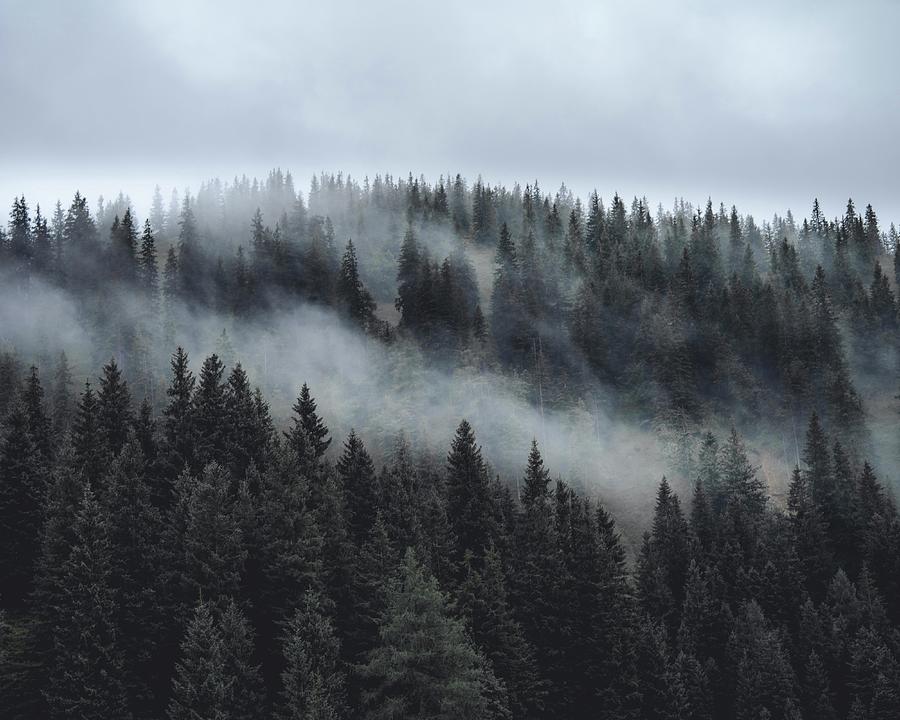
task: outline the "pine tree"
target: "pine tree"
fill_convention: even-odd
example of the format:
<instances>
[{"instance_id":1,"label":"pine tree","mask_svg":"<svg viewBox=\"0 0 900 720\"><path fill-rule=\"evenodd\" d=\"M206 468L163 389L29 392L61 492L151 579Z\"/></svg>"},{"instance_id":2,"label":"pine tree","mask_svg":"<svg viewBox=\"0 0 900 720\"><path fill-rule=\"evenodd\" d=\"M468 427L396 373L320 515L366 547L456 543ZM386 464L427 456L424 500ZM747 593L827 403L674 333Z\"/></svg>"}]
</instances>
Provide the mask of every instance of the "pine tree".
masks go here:
<instances>
[{"instance_id":1,"label":"pine tree","mask_svg":"<svg viewBox=\"0 0 900 720\"><path fill-rule=\"evenodd\" d=\"M367 539L372 527L379 503L380 493L373 463L362 441L353 429L345 442L343 452L336 465L343 489L349 531L355 543L359 546Z\"/></svg>"},{"instance_id":2,"label":"pine tree","mask_svg":"<svg viewBox=\"0 0 900 720\"><path fill-rule=\"evenodd\" d=\"M72 377L65 351L60 353L55 372L52 402L52 410L54 427L57 433L61 435L68 431L72 418Z\"/></svg>"},{"instance_id":3,"label":"pine tree","mask_svg":"<svg viewBox=\"0 0 900 720\"><path fill-rule=\"evenodd\" d=\"M232 720L253 720L260 715L264 697L259 665L255 662L253 630L240 608L232 598L219 614L219 623L222 639L224 674L229 684L226 703L228 710L228 717Z\"/></svg>"},{"instance_id":4,"label":"pine tree","mask_svg":"<svg viewBox=\"0 0 900 720\"><path fill-rule=\"evenodd\" d=\"M766 499L765 485L758 477L755 468L750 464L743 442L733 427L729 437L720 452L720 470L722 486L726 501L726 505L744 521L755 521L760 518L765 507Z\"/></svg>"},{"instance_id":5,"label":"pine tree","mask_svg":"<svg viewBox=\"0 0 900 720\"><path fill-rule=\"evenodd\" d=\"M195 379L188 366L188 356L180 346L171 359L172 379L170 386L166 391L170 401L163 411L163 434L166 470L170 478L177 476L186 466L191 467L194 462L196 435L192 402Z\"/></svg>"},{"instance_id":6,"label":"pine tree","mask_svg":"<svg viewBox=\"0 0 900 720\"><path fill-rule=\"evenodd\" d=\"M177 264L177 293L188 306L206 303L205 277L202 252L199 245L199 234L194 213L189 196L186 195L183 202L179 226Z\"/></svg>"},{"instance_id":7,"label":"pine tree","mask_svg":"<svg viewBox=\"0 0 900 720\"><path fill-rule=\"evenodd\" d=\"M97 397L98 413L98 428L107 451L113 455L118 454L124 445L134 422L130 391L114 359L110 359L109 363L103 367L103 374L100 380L100 390Z\"/></svg>"},{"instance_id":8,"label":"pine tree","mask_svg":"<svg viewBox=\"0 0 900 720\"><path fill-rule=\"evenodd\" d=\"M226 674L224 642L221 632L216 624L210 603L202 602L197 605L187 626L181 646L181 658L175 667L175 672L172 683L172 698L167 710L168 720L226 720L229 716L231 687L233 680Z\"/></svg>"},{"instance_id":9,"label":"pine tree","mask_svg":"<svg viewBox=\"0 0 900 720\"><path fill-rule=\"evenodd\" d=\"M742 606L729 642L729 653L735 668L735 684L734 707L735 717L741 719L760 718L763 711L769 712L769 717L789 719L786 708L796 704L794 675L777 631L771 629L759 606L751 600Z\"/></svg>"},{"instance_id":10,"label":"pine tree","mask_svg":"<svg viewBox=\"0 0 900 720\"><path fill-rule=\"evenodd\" d=\"M149 304L148 313L151 317L158 305L159 291L159 276L156 245L150 219L146 219L143 232L138 260L138 282L144 296L144 301Z\"/></svg>"},{"instance_id":11,"label":"pine tree","mask_svg":"<svg viewBox=\"0 0 900 720\"><path fill-rule=\"evenodd\" d=\"M111 583L117 598L116 624L124 657L125 677L132 712L136 717L146 716L152 706L154 689L159 689L169 678L160 676L155 652L165 621L160 611L157 563L162 559L158 549L162 530L160 513L154 505L146 477L144 458L136 438L132 436L111 464L101 501L109 521L110 560L112 572Z\"/></svg>"},{"instance_id":12,"label":"pine tree","mask_svg":"<svg viewBox=\"0 0 900 720\"><path fill-rule=\"evenodd\" d=\"M826 668L816 652L812 650L806 663L802 691L802 706L804 713L804 717L815 718L823 720L836 720L838 716L834 708L831 696Z\"/></svg>"},{"instance_id":13,"label":"pine tree","mask_svg":"<svg viewBox=\"0 0 900 720\"><path fill-rule=\"evenodd\" d=\"M427 264L427 258L423 259L421 250L410 226L407 230L402 243L399 257L397 278L398 294L395 303L396 308L401 314L401 326L412 329L417 327L421 321L420 310L417 301L421 279L421 273L423 261Z\"/></svg>"},{"instance_id":14,"label":"pine tree","mask_svg":"<svg viewBox=\"0 0 900 720\"><path fill-rule=\"evenodd\" d=\"M287 626L283 640L286 667L282 675L282 693L277 715L281 720L298 720L309 718L320 720L337 720L343 716L346 702L344 677L339 667L340 642L335 635L331 622L323 613L320 601L313 593L307 593L301 606L296 612Z\"/></svg>"},{"instance_id":15,"label":"pine tree","mask_svg":"<svg viewBox=\"0 0 900 720\"><path fill-rule=\"evenodd\" d=\"M128 718L122 652L118 642L118 629L115 624L117 605L111 584L113 568L111 560L108 519L90 489L86 486L76 515L73 530L74 545L62 568L60 604L52 609L55 621L53 630L54 656L50 671L50 684L45 694L52 716L102 720L111 717Z\"/></svg>"},{"instance_id":16,"label":"pine tree","mask_svg":"<svg viewBox=\"0 0 900 720\"><path fill-rule=\"evenodd\" d=\"M351 320L365 331L370 327L374 319L375 302L360 280L356 252L352 240L348 240L346 250L342 258L337 283L337 296L338 300Z\"/></svg>"},{"instance_id":17,"label":"pine tree","mask_svg":"<svg viewBox=\"0 0 900 720\"><path fill-rule=\"evenodd\" d=\"M469 626L472 638L488 659L497 677L507 689L508 705L513 717L533 717L541 710L544 687L537 674L534 652L525 639L521 626L515 621L508 600L500 554L491 546L485 554L483 570L479 572L472 566L470 554L465 559L466 574L460 589L458 605Z\"/></svg>"},{"instance_id":18,"label":"pine tree","mask_svg":"<svg viewBox=\"0 0 900 720\"><path fill-rule=\"evenodd\" d=\"M31 589L34 566L37 558L47 468L31 430L26 406L16 401L6 419L0 453L0 525L3 529L4 540L0 548L0 584L3 602L8 608L22 607Z\"/></svg>"},{"instance_id":19,"label":"pine tree","mask_svg":"<svg viewBox=\"0 0 900 720\"><path fill-rule=\"evenodd\" d=\"M112 227L110 248L111 272L116 279L124 283L131 283L135 278L136 268L137 231L130 208L127 208L120 223L117 215Z\"/></svg>"},{"instance_id":20,"label":"pine tree","mask_svg":"<svg viewBox=\"0 0 900 720\"><path fill-rule=\"evenodd\" d=\"M200 372L196 390L192 399L191 415L196 439L195 461L200 467L211 462L223 463L225 459L226 421L226 388L223 382L224 366L215 353L205 359Z\"/></svg>"},{"instance_id":21,"label":"pine tree","mask_svg":"<svg viewBox=\"0 0 900 720\"><path fill-rule=\"evenodd\" d=\"M820 509L813 499L807 476L795 467L789 489L788 508L791 519L794 536L793 543L800 560L807 582L807 588L815 599L820 599L823 595L826 587L833 573L832 561L828 547L825 529Z\"/></svg>"},{"instance_id":22,"label":"pine tree","mask_svg":"<svg viewBox=\"0 0 900 720\"><path fill-rule=\"evenodd\" d=\"M261 606L265 608L272 625L287 621L305 593L310 589L322 591L322 537L315 512L308 505L309 488L296 456L286 447L275 452L270 464L260 476L257 509L258 559L262 580L258 590ZM263 642L275 639L267 634L273 631L272 627L260 628Z\"/></svg>"},{"instance_id":23,"label":"pine tree","mask_svg":"<svg viewBox=\"0 0 900 720\"><path fill-rule=\"evenodd\" d=\"M53 452L54 440L51 421L47 415L44 400L44 391L39 378L37 368L32 365L22 393L22 399L28 419L28 430L40 455L41 461L48 465L53 458Z\"/></svg>"},{"instance_id":24,"label":"pine tree","mask_svg":"<svg viewBox=\"0 0 900 720\"><path fill-rule=\"evenodd\" d=\"M478 558L497 536L499 531L497 512L491 495L487 471L473 429L466 420L462 420L458 427L447 458L446 478L447 494L447 511L456 539L455 560L460 563L467 550Z\"/></svg>"},{"instance_id":25,"label":"pine tree","mask_svg":"<svg viewBox=\"0 0 900 720\"><path fill-rule=\"evenodd\" d=\"M389 592L387 609L379 630L379 644L370 654L360 673L373 688L365 693L366 717L375 720L383 718L435 719L495 717L490 710L490 689L496 686L496 680L466 636L462 623L450 615L447 598L439 589L435 580L427 575L412 550L408 550L401 565L399 581Z\"/></svg>"},{"instance_id":26,"label":"pine tree","mask_svg":"<svg viewBox=\"0 0 900 720\"><path fill-rule=\"evenodd\" d=\"M100 424L100 410L98 402L89 382L86 382L84 391L79 402L72 431L72 442L77 470L82 473L89 483L95 486L99 483L105 472L106 466L107 450Z\"/></svg>"},{"instance_id":27,"label":"pine tree","mask_svg":"<svg viewBox=\"0 0 900 720\"><path fill-rule=\"evenodd\" d=\"M229 456L228 463L234 477L243 478L252 462L259 469L264 469L272 441L272 433L265 406L258 407L246 373L240 363L236 363L229 375L225 390L224 406L227 419L224 442L225 453Z\"/></svg>"},{"instance_id":28,"label":"pine tree","mask_svg":"<svg viewBox=\"0 0 900 720\"><path fill-rule=\"evenodd\" d=\"M645 611L652 617L663 619L671 632L679 626L678 610L684 596L684 588L690 556L690 542L687 523L683 515L677 494L672 492L667 480L663 478L658 489L652 529L642 549L639 565L638 588Z\"/></svg>"},{"instance_id":29,"label":"pine tree","mask_svg":"<svg viewBox=\"0 0 900 720\"><path fill-rule=\"evenodd\" d=\"M184 579L188 597L197 598L202 597L214 600L225 597L239 597L241 578L247 554L236 508L235 498L230 492L231 480L226 470L212 462L202 472L189 492L185 533L181 543L184 554Z\"/></svg>"},{"instance_id":30,"label":"pine tree","mask_svg":"<svg viewBox=\"0 0 900 720\"><path fill-rule=\"evenodd\" d=\"M299 396L292 408L294 415L292 419L292 427L285 434L292 448L296 453L303 466L319 463L332 440L328 436L328 430L317 412L316 402L312 397L307 384L303 383Z\"/></svg>"}]
</instances>

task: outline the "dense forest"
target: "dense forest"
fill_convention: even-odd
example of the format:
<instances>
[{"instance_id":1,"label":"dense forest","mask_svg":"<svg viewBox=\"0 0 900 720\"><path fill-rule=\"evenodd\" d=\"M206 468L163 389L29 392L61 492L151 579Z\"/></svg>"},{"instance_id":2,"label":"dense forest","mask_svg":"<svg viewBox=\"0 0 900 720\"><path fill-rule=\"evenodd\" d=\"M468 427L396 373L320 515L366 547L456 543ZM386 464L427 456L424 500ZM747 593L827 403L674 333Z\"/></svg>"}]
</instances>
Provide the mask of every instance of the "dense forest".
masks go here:
<instances>
[{"instance_id":1,"label":"dense forest","mask_svg":"<svg viewBox=\"0 0 900 720\"><path fill-rule=\"evenodd\" d=\"M724 205L649 207L646 200L542 192L537 183L509 188L456 177L359 180L322 173L300 194L290 175L275 169L265 180L213 181L166 202L158 189L143 224L125 195L91 208L81 195L49 212L16 197L0 248L0 716L12 718L327 719L449 718L888 719L900 714L900 521L893 495L900 452L897 336L900 235L851 201L831 220L815 200L809 218L777 217L763 223Z\"/></svg>"}]
</instances>

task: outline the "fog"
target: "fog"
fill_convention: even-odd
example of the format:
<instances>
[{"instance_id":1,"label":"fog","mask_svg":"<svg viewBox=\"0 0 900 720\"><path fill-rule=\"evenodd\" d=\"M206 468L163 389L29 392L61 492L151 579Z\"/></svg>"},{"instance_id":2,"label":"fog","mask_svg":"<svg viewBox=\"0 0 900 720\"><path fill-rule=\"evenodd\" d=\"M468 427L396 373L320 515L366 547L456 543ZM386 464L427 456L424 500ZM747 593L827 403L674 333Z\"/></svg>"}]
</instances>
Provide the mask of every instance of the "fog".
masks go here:
<instances>
[{"instance_id":1,"label":"fog","mask_svg":"<svg viewBox=\"0 0 900 720\"><path fill-rule=\"evenodd\" d=\"M464 417L472 423L487 460L502 480L516 488L533 438L538 441L550 472L615 510L622 526L636 533L662 474L677 472L662 440L648 427L633 426L610 417L601 404L597 407L557 411L530 405L523 381L481 366L464 365L449 373L431 366L414 342L399 341L389 346L362 334L329 309L300 303L252 324L211 313L180 313L174 341L186 349L195 375L206 356L217 352L228 367L240 362L268 401L277 428L286 429L301 384L307 382L334 439L330 453L336 454L351 428L357 429L378 463L386 461L399 438L409 441L423 461L442 463L457 425ZM165 403L167 349L155 344L147 349L148 356L130 362L113 348L106 355L93 330L83 324L72 296L34 280L26 295L6 285L0 294L0 347L14 350L21 364L37 363L49 392L56 356L63 349L69 358L77 393L82 391L86 381L97 387L101 364L115 358L131 382L135 403L145 394L158 409ZM126 293L114 292L106 300L122 319L140 317L142 302ZM152 375L148 386L134 380L143 362L150 362Z\"/></svg>"}]
</instances>

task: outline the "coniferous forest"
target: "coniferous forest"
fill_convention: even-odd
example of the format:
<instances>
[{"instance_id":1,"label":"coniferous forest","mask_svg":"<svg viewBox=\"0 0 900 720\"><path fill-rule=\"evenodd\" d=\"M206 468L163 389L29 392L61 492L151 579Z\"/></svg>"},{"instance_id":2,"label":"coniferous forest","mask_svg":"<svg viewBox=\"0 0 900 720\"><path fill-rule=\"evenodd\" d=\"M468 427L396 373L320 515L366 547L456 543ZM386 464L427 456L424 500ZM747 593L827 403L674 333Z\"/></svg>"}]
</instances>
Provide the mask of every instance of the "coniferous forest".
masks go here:
<instances>
[{"instance_id":1,"label":"coniferous forest","mask_svg":"<svg viewBox=\"0 0 900 720\"><path fill-rule=\"evenodd\" d=\"M716 201L651 208L646 200L487 184L480 178L316 175L301 192L290 174L277 169L261 180L208 181L194 193L156 193L144 219L127 196L89 204L83 195L49 209L15 197L0 249L0 718L231 720L471 719L886 720L900 717L900 521L895 500L900 452L897 337L900 234L862 203L760 220Z\"/></svg>"}]
</instances>

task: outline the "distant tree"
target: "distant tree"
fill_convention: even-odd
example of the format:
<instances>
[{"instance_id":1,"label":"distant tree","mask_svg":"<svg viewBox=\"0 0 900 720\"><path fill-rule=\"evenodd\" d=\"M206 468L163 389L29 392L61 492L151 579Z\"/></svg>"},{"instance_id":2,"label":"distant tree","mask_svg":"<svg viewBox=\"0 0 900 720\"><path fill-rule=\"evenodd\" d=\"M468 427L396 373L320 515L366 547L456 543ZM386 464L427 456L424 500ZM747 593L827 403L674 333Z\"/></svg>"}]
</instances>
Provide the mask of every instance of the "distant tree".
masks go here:
<instances>
[{"instance_id":1,"label":"distant tree","mask_svg":"<svg viewBox=\"0 0 900 720\"><path fill-rule=\"evenodd\" d=\"M348 240L346 250L342 258L336 288L338 301L353 322L363 329L368 329L372 324L374 317L375 302L360 280L356 252L352 240Z\"/></svg>"}]
</instances>

